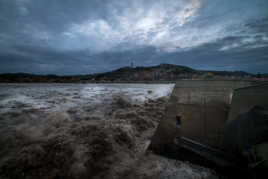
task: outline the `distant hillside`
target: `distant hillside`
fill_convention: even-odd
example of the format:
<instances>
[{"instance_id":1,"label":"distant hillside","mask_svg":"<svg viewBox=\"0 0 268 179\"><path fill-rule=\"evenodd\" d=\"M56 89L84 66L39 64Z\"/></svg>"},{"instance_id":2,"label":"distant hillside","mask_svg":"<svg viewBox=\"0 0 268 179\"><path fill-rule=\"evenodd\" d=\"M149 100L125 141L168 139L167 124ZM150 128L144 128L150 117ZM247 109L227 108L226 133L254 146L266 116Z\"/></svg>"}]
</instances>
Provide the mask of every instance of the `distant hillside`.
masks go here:
<instances>
[{"instance_id":1,"label":"distant hillside","mask_svg":"<svg viewBox=\"0 0 268 179\"><path fill-rule=\"evenodd\" d=\"M265 74L260 74L260 76L264 78L268 78L268 73L263 73Z\"/></svg>"},{"instance_id":2,"label":"distant hillside","mask_svg":"<svg viewBox=\"0 0 268 179\"><path fill-rule=\"evenodd\" d=\"M197 73L197 71L188 67L176 65L166 64L161 64L157 66L147 67L138 67L134 68L128 67L121 68L114 71L96 75L95 78L97 80L103 80L114 81L118 80L122 81L126 81L130 80L131 81L144 81L165 80L174 80L184 78L188 78L193 74Z\"/></svg>"},{"instance_id":3,"label":"distant hillside","mask_svg":"<svg viewBox=\"0 0 268 179\"><path fill-rule=\"evenodd\" d=\"M92 75L82 75L66 76L48 75L39 75L23 73L8 73L6 74L0 74L0 83L44 83L42 82L49 83L73 83L77 82L79 83L83 82L87 82L91 80L92 79Z\"/></svg>"},{"instance_id":4,"label":"distant hillside","mask_svg":"<svg viewBox=\"0 0 268 179\"><path fill-rule=\"evenodd\" d=\"M129 67L125 67L109 72L97 74L82 75L68 76L46 75L37 75L21 73L9 74L0 74L0 82L56 82L60 83L77 82L113 82L150 81L173 81L181 79L241 79L254 77L256 76L242 71L211 71L197 70L184 66L168 64L161 64L157 66L147 67L137 67L133 68Z\"/></svg>"},{"instance_id":5,"label":"distant hillside","mask_svg":"<svg viewBox=\"0 0 268 179\"><path fill-rule=\"evenodd\" d=\"M168 64L161 64L157 66L147 67L138 67L134 68L128 67L121 68L114 71L109 72L95 75L95 80L98 81L172 81L180 79L198 79L221 78L242 78L254 76L254 75L241 71L232 71L234 72L226 71L211 71L197 70L184 66Z\"/></svg>"}]
</instances>

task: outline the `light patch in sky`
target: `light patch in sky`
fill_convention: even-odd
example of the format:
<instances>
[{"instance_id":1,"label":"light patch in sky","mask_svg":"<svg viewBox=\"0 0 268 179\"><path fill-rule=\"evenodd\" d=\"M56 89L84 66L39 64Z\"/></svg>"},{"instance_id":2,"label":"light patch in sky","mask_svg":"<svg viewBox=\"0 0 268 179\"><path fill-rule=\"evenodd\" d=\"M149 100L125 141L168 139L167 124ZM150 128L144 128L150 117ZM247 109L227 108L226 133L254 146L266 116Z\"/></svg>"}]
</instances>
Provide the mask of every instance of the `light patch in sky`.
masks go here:
<instances>
[{"instance_id":1,"label":"light patch in sky","mask_svg":"<svg viewBox=\"0 0 268 179\"><path fill-rule=\"evenodd\" d=\"M178 19L178 26L182 26L194 15L201 6L202 5L201 0L193 0L188 3L190 4L188 4L174 17Z\"/></svg>"},{"instance_id":2,"label":"light patch in sky","mask_svg":"<svg viewBox=\"0 0 268 179\"><path fill-rule=\"evenodd\" d=\"M120 22L115 26L111 26L108 21L103 19L91 20L86 21L80 24L74 24L62 35L72 38L82 36L89 39L93 38L105 42L106 46L103 50L111 49L121 43L128 43L134 45L151 45L162 48L168 44L173 46L168 48L167 51L171 51L168 49L176 49L178 42L184 42L178 45L182 48L187 47L196 46L196 41L192 41L192 39L187 37L193 35L189 34L175 32L183 27L188 21L191 21L202 4L202 0L191 0L186 5L181 8L171 6L167 9L163 9L158 6L154 6L150 9L147 10L138 8L130 10L135 12L134 14L130 13L126 10L121 15L117 15L111 18ZM174 12L175 14L170 14L170 12ZM196 33L192 34L196 36Z\"/></svg>"},{"instance_id":3,"label":"light patch in sky","mask_svg":"<svg viewBox=\"0 0 268 179\"><path fill-rule=\"evenodd\" d=\"M224 46L218 50L223 51L224 51L238 47L239 47L239 44L235 43L233 43L233 44L225 46Z\"/></svg>"},{"instance_id":4,"label":"light patch in sky","mask_svg":"<svg viewBox=\"0 0 268 179\"><path fill-rule=\"evenodd\" d=\"M87 21L81 24L75 24L72 26L70 31L74 33L75 34L80 35L84 35L89 37L92 36L97 36L104 40L108 40L114 32L112 28L111 28L107 22L101 19L99 20L91 21Z\"/></svg>"}]
</instances>

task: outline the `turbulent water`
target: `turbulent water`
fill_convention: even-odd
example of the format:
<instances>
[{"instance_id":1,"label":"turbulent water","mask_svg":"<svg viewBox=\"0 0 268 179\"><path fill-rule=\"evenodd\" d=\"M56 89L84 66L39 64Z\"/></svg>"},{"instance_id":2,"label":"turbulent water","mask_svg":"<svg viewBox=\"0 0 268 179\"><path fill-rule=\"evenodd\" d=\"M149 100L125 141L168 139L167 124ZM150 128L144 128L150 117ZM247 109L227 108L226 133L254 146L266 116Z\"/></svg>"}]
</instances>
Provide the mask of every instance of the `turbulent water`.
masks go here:
<instances>
[{"instance_id":1,"label":"turbulent water","mask_svg":"<svg viewBox=\"0 0 268 179\"><path fill-rule=\"evenodd\" d=\"M198 166L164 158L145 151L159 122L164 116L166 103L174 85L170 84L0 84L0 178L14 179L19 178L44 178L48 179L61 178L105 178L109 179L120 178L216 178L212 171Z\"/></svg>"},{"instance_id":2,"label":"turbulent water","mask_svg":"<svg viewBox=\"0 0 268 179\"><path fill-rule=\"evenodd\" d=\"M143 102L149 99L155 99L169 95L174 85L172 84L0 84L0 112L11 110L17 107L25 109L30 108L48 110L67 110L69 108L85 104L93 104L100 103L107 100L111 98L116 95L120 95L129 96L133 102Z\"/></svg>"}]
</instances>

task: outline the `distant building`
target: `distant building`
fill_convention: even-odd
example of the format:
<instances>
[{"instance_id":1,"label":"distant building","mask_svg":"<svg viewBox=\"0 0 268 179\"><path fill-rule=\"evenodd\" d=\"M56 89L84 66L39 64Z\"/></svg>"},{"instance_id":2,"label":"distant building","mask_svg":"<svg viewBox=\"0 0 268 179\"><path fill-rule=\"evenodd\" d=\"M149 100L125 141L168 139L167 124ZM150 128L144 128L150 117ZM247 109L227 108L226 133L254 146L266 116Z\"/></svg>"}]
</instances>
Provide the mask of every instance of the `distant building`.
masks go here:
<instances>
[{"instance_id":1,"label":"distant building","mask_svg":"<svg viewBox=\"0 0 268 179\"><path fill-rule=\"evenodd\" d=\"M134 64L135 63L131 62L130 67L133 68L134 68Z\"/></svg>"}]
</instances>

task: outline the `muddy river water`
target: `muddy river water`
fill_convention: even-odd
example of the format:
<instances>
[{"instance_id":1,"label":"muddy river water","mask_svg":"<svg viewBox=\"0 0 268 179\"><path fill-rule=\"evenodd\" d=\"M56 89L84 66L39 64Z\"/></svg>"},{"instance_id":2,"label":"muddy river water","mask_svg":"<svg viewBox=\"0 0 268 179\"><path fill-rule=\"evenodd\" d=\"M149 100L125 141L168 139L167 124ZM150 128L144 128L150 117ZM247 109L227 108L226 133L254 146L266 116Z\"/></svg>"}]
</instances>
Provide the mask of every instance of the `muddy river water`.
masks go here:
<instances>
[{"instance_id":1,"label":"muddy river water","mask_svg":"<svg viewBox=\"0 0 268 179\"><path fill-rule=\"evenodd\" d=\"M0 178L12 179L19 178L25 178L29 179L40 178L52 179L57 178L105 178L109 179L124 178L162 178L218 178L214 172L206 168L189 163L168 159L154 154L149 151L145 150L160 120L164 117L166 104L174 86L173 84L0 84Z\"/></svg>"}]
</instances>

